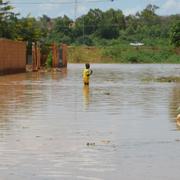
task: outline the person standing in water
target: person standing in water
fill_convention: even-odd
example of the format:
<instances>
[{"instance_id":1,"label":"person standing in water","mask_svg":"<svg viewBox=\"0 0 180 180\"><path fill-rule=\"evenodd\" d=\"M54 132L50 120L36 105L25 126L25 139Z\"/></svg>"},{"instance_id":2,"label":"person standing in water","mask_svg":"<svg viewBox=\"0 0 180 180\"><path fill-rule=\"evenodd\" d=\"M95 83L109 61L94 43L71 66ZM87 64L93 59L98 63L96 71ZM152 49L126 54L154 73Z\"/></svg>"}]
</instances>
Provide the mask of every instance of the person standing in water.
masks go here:
<instances>
[{"instance_id":1,"label":"person standing in water","mask_svg":"<svg viewBox=\"0 0 180 180\"><path fill-rule=\"evenodd\" d=\"M94 72L90 69L90 64L86 63L85 65L85 69L83 71L83 79L84 85L87 85L88 87L89 83L89 79L90 75Z\"/></svg>"}]
</instances>

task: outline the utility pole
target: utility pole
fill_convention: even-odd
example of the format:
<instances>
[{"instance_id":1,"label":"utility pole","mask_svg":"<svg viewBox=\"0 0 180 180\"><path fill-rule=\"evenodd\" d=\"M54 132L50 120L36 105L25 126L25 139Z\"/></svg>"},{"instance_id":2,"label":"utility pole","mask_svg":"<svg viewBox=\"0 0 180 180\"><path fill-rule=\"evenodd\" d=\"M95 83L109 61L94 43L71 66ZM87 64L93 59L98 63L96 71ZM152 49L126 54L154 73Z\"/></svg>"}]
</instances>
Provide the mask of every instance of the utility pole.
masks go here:
<instances>
[{"instance_id":1,"label":"utility pole","mask_svg":"<svg viewBox=\"0 0 180 180\"><path fill-rule=\"evenodd\" d=\"M78 1L79 0L75 0L75 4L74 15L74 20L76 23L77 13Z\"/></svg>"}]
</instances>

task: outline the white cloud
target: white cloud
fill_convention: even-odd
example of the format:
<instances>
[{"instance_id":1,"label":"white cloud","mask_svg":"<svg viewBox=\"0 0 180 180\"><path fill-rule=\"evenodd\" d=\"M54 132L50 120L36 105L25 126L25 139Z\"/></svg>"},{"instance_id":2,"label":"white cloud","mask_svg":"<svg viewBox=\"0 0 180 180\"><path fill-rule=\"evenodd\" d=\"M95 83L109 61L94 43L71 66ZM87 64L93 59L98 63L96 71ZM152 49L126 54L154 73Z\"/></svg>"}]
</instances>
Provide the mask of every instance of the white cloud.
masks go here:
<instances>
[{"instance_id":1,"label":"white cloud","mask_svg":"<svg viewBox=\"0 0 180 180\"><path fill-rule=\"evenodd\" d=\"M153 4L157 2L157 0L149 0L148 2L149 4Z\"/></svg>"},{"instance_id":2,"label":"white cloud","mask_svg":"<svg viewBox=\"0 0 180 180\"><path fill-rule=\"evenodd\" d=\"M39 4L35 5L33 4L28 6L26 5L21 4L23 5L16 6L16 9L15 7L14 12L19 13L20 13L20 15L25 17L26 16L29 14L31 14L33 16L41 16L43 14L48 14L48 13L53 11L54 7L54 5L50 4Z\"/></svg>"},{"instance_id":3,"label":"white cloud","mask_svg":"<svg viewBox=\"0 0 180 180\"><path fill-rule=\"evenodd\" d=\"M164 5L163 7L166 9L179 8L180 11L180 0L179 2L176 0L167 0Z\"/></svg>"},{"instance_id":4,"label":"white cloud","mask_svg":"<svg viewBox=\"0 0 180 180\"><path fill-rule=\"evenodd\" d=\"M57 16L66 14L67 15L73 19L87 13L90 7L91 8L99 8L103 10L106 10L112 7L112 8L117 9L122 9L125 15L134 14L139 11L142 11L146 6L148 3L154 4L160 7L157 11L158 14L163 15L167 15L180 13L180 0L128 0L122 0L116 1L116 0L112 3L111 1L107 1L110 3L97 3L96 4L97 0L78 0L79 3L77 3L76 16L75 13L75 0L28 0L28 2L43 2L43 4L13 4L15 7L14 11L16 12L20 12L21 16L25 16L29 13L31 13L33 17L34 16L41 16L42 14L46 14L51 17L57 17ZM17 1L15 2L19 1L21 0L15 0ZM89 2L93 2L94 3L89 3ZM141 4L138 2L142 2ZM60 2L59 4L57 3Z\"/></svg>"},{"instance_id":5,"label":"white cloud","mask_svg":"<svg viewBox=\"0 0 180 180\"><path fill-rule=\"evenodd\" d=\"M49 4L40 4L37 10L40 10L42 12L47 12L53 10L54 6L55 5Z\"/></svg>"},{"instance_id":6,"label":"white cloud","mask_svg":"<svg viewBox=\"0 0 180 180\"><path fill-rule=\"evenodd\" d=\"M127 15L135 15L138 11L142 10L142 7L138 6L133 8L128 8L124 10L123 11L124 14Z\"/></svg>"},{"instance_id":7,"label":"white cloud","mask_svg":"<svg viewBox=\"0 0 180 180\"><path fill-rule=\"evenodd\" d=\"M86 6L82 5L78 5L77 9L77 13L81 15L82 14L88 13L87 12L88 10Z\"/></svg>"},{"instance_id":8,"label":"white cloud","mask_svg":"<svg viewBox=\"0 0 180 180\"><path fill-rule=\"evenodd\" d=\"M162 5L161 10L162 13L165 14L180 13L180 1L178 0L166 0L166 2Z\"/></svg>"}]
</instances>

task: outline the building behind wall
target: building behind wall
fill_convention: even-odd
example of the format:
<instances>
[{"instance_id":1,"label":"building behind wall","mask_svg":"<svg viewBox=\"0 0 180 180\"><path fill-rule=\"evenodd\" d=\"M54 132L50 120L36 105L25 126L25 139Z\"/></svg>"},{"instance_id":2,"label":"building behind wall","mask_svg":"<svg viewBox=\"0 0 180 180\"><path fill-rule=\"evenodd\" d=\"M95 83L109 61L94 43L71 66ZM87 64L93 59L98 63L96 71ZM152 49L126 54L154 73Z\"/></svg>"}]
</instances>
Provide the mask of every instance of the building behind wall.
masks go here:
<instances>
[{"instance_id":1,"label":"building behind wall","mask_svg":"<svg viewBox=\"0 0 180 180\"><path fill-rule=\"evenodd\" d=\"M26 42L15 41L4 39L0 39L0 74L9 74L14 73L25 72L26 70Z\"/></svg>"}]
</instances>

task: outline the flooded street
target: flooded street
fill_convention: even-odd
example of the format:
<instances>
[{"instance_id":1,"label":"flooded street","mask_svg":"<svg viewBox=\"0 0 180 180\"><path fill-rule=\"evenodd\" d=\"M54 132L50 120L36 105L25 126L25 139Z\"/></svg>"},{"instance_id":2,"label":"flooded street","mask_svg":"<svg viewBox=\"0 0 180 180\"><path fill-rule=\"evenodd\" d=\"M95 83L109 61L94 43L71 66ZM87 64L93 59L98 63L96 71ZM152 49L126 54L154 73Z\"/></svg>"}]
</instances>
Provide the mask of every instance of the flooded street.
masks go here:
<instances>
[{"instance_id":1,"label":"flooded street","mask_svg":"<svg viewBox=\"0 0 180 180\"><path fill-rule=\"evenodd\" d=\"M180 104L180 84L172 82L170 83L163 83L151 81L147 82L142 80L149 77L172 76L180 76L180 65L150 65L92 64L91 67L93 71L89 88L83 88L82 79L82 74L83 64L69 64L67 70L62 70L62 72L46 73L30 73L14 75L0 76L0 179L5 180L73 180L75 179L90 180L180 180L179 168L180 166L180 129L176 124L177 109Z\"/></svg>"}]
</instances>

